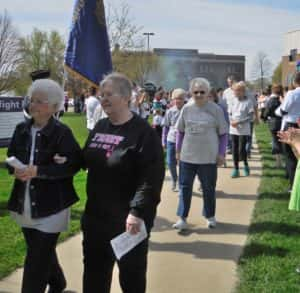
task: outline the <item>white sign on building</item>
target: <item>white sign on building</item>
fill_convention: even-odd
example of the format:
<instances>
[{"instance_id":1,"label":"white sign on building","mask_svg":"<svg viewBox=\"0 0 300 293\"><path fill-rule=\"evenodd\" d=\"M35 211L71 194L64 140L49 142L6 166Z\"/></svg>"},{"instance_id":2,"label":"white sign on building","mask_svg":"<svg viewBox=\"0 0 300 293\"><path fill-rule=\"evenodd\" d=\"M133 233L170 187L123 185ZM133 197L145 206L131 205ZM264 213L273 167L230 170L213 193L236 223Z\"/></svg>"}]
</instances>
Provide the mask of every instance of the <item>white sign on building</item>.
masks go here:
<instances>
[{"instance_id":1,"label":"white sign on building","mask_svg":"<svg viewBox=\"0 0 300 293\"><path fill-rule=\"evenodd\" d=\"M0 96L0 147L6 147L9 143L13 134L15 128L18 123L24 121L23 108L23 97L10 97Z\"/></svg>"}]
</instances>

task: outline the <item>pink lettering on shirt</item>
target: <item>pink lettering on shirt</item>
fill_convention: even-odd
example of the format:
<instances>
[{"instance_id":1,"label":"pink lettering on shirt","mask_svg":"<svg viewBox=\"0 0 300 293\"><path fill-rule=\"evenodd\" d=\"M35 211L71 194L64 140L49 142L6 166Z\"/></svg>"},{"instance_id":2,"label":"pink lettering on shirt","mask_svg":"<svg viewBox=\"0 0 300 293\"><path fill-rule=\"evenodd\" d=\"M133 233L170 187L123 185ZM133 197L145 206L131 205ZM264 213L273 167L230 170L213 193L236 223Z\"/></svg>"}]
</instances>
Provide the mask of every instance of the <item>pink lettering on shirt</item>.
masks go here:
<instances>
[{"instance_id":1,"label":"pink lettering on shirt","mask_svg":"<svg viewBox=\"0 0 300 293\"><path fill-rule=\"evenodd\" d=\"M93 139L92 137L91 142L88 147L91 148L96 149L94 148L106 150L105 151L106 153L106 157L109 158L112 154L114 150L124 139L124 137L122 136L115 135L109 134L95 133Z\"/></svg>"}]
</instances>

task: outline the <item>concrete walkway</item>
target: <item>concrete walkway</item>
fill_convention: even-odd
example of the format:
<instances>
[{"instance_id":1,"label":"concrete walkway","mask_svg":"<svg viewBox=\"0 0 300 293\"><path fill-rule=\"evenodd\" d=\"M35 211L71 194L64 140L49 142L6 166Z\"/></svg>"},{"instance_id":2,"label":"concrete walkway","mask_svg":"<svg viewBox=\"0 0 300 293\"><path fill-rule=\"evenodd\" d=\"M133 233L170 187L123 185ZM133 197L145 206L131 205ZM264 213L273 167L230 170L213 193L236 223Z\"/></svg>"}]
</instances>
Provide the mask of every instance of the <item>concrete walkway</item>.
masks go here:
<instances>
[{"instance_id":1,"label":"concrete walkway","mask_svg":"<svg viewBox=\"0 0 300 293\"><path fill-rule=\"evenodd\" d=\"M195 190L189 220L191 227L190 231L180 235L171 226L177 219L176 215L177 203L177 194L170 191L170 177L166 177L157 219L150 243L147 293L226 293L232 292L237 281L236 269L238 260L246 240L248 227L255 202L261 174L261 163L256 147L250 161L251 176L234 179L230 178L232 163L231 159L227 159L227 168L220 168L217 187L217 215L218 225L216 229L208 230L205 221L201 216L202 201L201 193L197 191L199 183L195 182L194 190ZM58 250L59 258L64 269L68 283L69 292L81 292L82 264L81 241L81 235L77 235L59 246ZM0 282L0 293L19 293L22 271L21 269ZM115 270L111 293L121 293L118 282L117 269Z\"/></svg>"}]
</instances>

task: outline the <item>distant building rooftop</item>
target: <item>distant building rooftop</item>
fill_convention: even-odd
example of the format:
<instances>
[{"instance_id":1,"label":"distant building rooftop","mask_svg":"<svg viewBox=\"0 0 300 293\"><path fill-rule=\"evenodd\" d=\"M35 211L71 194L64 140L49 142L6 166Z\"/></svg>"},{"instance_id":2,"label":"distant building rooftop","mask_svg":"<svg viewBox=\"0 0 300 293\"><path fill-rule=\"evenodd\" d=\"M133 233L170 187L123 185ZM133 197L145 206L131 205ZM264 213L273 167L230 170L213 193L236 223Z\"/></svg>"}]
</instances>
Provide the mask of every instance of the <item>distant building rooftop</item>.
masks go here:
<instances>
[{"instance_id":1,"label":"distant building rooftop","mask_svg":"<svg viewBox=\"0 0 300 293\"><path fill-rule=\"evenodd\" d=\"M162 56L186 57L197 57L201 59L218 60L227 60L225 61L232 60L244 62L245 62L245 56L239 55L219 55L212 53L201 53L196 49L178 49L160 48L156 48L153 50L155 54Z\"/></svg>"}]
</instances>

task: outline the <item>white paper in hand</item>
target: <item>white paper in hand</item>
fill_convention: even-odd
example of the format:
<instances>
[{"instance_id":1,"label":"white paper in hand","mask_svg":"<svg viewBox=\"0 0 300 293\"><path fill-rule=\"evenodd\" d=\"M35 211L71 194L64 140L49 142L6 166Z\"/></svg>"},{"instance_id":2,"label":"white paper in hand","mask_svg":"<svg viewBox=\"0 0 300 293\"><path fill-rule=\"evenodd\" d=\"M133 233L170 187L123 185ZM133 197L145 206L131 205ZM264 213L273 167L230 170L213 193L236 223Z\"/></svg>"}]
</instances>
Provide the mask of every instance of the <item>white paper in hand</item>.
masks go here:
<instances>
[{"instance_id":1,"label":"white paper in hand","mask_svg":"<svg viewBox=\"0 0 300 293\"><path fill-rule=\"evenodd\" d=\"M145 239L147 238L147 233L144 221L142 221L141 226L140 232L139 233L135 235L131 235L128 231L123 233L111 240L111 244L114 252L117 259L120 260L122 256L123 256L131 250Z\"/></svg>"},{"instance_id":2,"label":"white paper in hand","mask_svg":"<svg viewBox=\"0 0 300 293\"><path fill-rule=\"evenodd\" d=\"M21 161L16 158L16 157L13 156L8 158L7 157L6 162L7 164L16 169L25 169L27 166L21 162Z\"/></svg>"}]
</instances>

